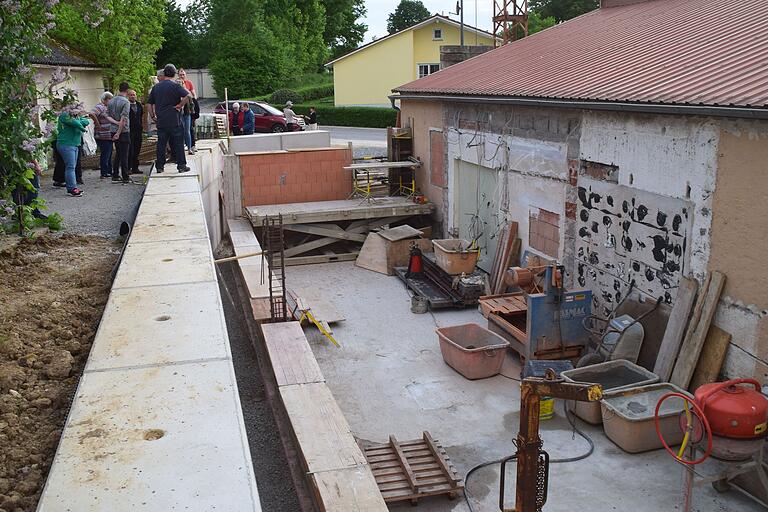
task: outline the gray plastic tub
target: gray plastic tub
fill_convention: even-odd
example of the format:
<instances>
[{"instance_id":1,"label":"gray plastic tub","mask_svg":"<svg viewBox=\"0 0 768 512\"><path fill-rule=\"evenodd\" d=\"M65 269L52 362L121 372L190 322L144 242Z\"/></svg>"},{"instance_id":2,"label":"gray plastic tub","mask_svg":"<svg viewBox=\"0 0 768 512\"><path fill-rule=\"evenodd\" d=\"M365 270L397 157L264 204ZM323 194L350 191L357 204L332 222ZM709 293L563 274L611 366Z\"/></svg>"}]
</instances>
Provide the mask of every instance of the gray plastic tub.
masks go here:
<instances>
[{"instance_id":1,"label":"gray plastic tub","mask_svg":"<svg viewBox=\"0 0 768 512\"><path fill-rule=\"evenodd\" d=\"M562 372L562 376L566 381L574 382L598 384L602 385L604 399L613 396L619 391L638 387L653 384L659 381L659 377L651 372L635 364L625 360L615 360ZM569 409L584 421L597 426L602 423L601 407L599 402L569 402Z\"/></svg>"},{"instance_id":2,"label":"gray plastic tub","mask_svg":"<svg viewBox=\"0 0 768 512\"><path fill-rule=\"evenodd\" d=\"M630 453L636 453L654 450L664 447L655 430L654 416L656 405L662 396L670 392L677 392L692 396L671 383L658 383L622 391L601 401L601 410L604 429L607 437L623 450ZM683 410L683 401L679 398L666 399L660 410L660 429L668 445L675 446L681 444L684 434L680 429L679 417Z\"/></svg>"}]
</instances>

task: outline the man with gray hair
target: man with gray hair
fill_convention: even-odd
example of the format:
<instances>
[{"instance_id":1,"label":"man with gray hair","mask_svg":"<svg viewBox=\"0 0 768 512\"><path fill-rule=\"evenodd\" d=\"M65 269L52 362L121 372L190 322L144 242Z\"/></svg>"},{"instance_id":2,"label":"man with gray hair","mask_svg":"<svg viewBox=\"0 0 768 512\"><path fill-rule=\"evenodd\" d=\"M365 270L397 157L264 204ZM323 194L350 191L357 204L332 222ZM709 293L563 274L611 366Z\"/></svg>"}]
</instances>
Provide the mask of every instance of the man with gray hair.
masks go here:
<instances>
[{"instance_id":1,"label":"man with gray hair","mask_svg":"<svg viewBox=\"0 0 768 512\"><path fill-rule=\"evenodd\" d=\"M163 80L153 86L148 99L147 109L152 120L156 122L158 135L156 159L156 172L163 173L166 160L165 148L169 141L176 158L177 169L179 173L187 172L191 169L186 165L186 158L184 148L184 138L181 114L183 108L190 100L189 92L173 79L176 74L176 67L172 64L167 64L163 70Z\"/></svg>"},{"instance_id":2,"label":"man with gray hair","mask_svg":"<svg viewBox=\"0 0 768 512\"><path fill-rule=\"evenodd\" d=\"M112 174L112 167L111 158L113 150L113 144L112 135L110 127L113 120L109 115L107 106L113 97L112 92L106 91L100 95L100 101L93 109L90 114L95 126L94 135L100 155L100 179L110 178Z\"/></svg>"}]
</instances>

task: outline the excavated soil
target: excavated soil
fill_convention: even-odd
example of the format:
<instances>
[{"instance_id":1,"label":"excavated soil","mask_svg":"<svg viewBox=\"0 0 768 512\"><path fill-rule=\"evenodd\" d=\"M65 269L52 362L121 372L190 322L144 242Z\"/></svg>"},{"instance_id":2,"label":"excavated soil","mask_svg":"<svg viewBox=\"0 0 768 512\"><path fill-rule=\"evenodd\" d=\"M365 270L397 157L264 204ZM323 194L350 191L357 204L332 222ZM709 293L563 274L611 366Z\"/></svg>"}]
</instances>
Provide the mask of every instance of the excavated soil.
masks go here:
<instances>
[{"instance_id":1,"label":"excavated soil","mask_svg":"<svg viewBox=\"0 0 768 512\"><path fill-rule=\"evenodd\" d=\"M109 293L111 271L121 250L113 240L94 236L64 235L59 237L45 236L21 241L17 246L0 251L0 512L31 512L35 509L54 455L66 417Z\"/></svg>"}]
</instances>

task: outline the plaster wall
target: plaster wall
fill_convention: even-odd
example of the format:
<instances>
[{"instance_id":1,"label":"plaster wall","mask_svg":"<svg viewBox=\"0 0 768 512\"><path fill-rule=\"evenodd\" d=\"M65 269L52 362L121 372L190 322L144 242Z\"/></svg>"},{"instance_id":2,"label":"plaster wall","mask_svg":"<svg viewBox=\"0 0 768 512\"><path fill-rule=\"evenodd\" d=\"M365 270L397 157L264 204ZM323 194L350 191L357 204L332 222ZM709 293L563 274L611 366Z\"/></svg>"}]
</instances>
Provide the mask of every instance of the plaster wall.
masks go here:
<instances>
[{"instance_id":1,"label":"plaster wall","mask_svg":"<svg viewBox=\"0 0 768 512\"><path fill-rule=\"evenodd\" d=\"M432 156L432 150L431 137L439 137L445 139L443 127L443 109L441 103L428 101L403 101L401 108L401 118L403 125L411 127L413 136L413 155L423 163L417 174L416 180L418 189L427 196L430 201L436 205L436 221L442 222L445 187L433 184L433 182L440 182L431 178ZM442 148L444 158L445 147Z\"/></svg>"},{"instance_id":2,"label":"plaster wall","mask_svg":"<svg viewBox=\"0 0 768 512\"><path fill-rule=\"evenodd\" d=\"M104 91L104 83L102 71L97 69L81 69L73 68L69 70L71 78L59 86L59 88L70 88L76 91L79 99L89 112L99 101L99 97ZM34 66L37 73L36 83L38 87L43 87L49 83L52 73L57 68L49 66ZM39 104L48 106L49 102L46 100L41 100Z\"/></svg>"},{"instance_id":3,"label":"plaster wall","mask_svg":"<svg viewBox=\"0 0 768 512\"><path fill-rule=\"evenodd\" d=\"M717 185L713 199L712 242L708 270L718 270L726 274L727 279L715 321L718 326L732 334L732 343L724 365L724 373L733 376L753 376L765 384L768 374L768 274L763 263L768 249L768 239L765 235L768 215L768 176L765 171L765 163L768 159L768 123L757 121L728 121L720 123L717 169Z\"/></svg>"}]
</instances>

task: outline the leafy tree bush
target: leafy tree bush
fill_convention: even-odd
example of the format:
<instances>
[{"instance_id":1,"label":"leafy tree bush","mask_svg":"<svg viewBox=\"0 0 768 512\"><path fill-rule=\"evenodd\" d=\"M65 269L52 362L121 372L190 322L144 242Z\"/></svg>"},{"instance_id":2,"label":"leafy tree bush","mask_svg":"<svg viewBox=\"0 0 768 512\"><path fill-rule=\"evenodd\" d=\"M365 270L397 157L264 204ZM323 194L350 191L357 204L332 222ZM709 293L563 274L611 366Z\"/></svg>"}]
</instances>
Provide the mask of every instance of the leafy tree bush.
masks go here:
<instances>
[{"instance_id":1,"label":"leafy tree bush","mask_svg":"<svg viewBox=\"0 0 768 512\"><path fill-rule=\"evenodd\" d=\"M301 103L304 99L302 95L293 90L289 89L279 89L275 91L270 95L269 102L273 104L284 105L288 101L295 103Z\"/></svg>"},{"instance_id":2,"label":"leafy tree bush","mask_svg":"<svg viewBox=\"0 0 768 512\"><path fill-rule=\"evenodd\" d=\"M364 35L368 27L363 23L357 21L366 14L366 8L364 0L321 0L324 5L326 16L323 37L330 53L329 58L334 59L355 49L363 40Z\"/></svg>"},{"instance_id":3,"label":"leafy tree bush","mask_svg":"<svg viewBox=\"0 0 768 512\"><path fill-rule=\"evenodd\" d=\"M54 36L81 52L104 68L108 86L113 91L121 81L127 81L140 95L150 86L150 79L155 73L155 55L163 41L163 30L166 14L164 0L112 0L108 2L98 1L99 4L109 5L108 9L100 5L89 12L83 13L77 6L77 2L62 2L55 8L56 26ZM100 23L95 24L93 17L101 15Z\"/></svg>"},{"instance_id":4,"label":"leafy tree bush","mask_svg":"<svg viewBox=\"0 0 768 512\"><path fill-rule=\"evenodd\" d=\"M410 27L425 19L430 17L430 12L420 0L401 0L394 12L389 14L387 20L387 29L390 34Z\"/></svg>"},{"instance_id":5,"label":"leafy tree bush","mask_svg":"<svg viewBox=\"0 0 768 512\"><path fill-rule=\"evenodd\" d=\"M221 95L226 87L230 98L244 98L267 93L277 87L289 66L285 47L264 24L256 21L250 33L224 32L218 41L214 55L209 66L215 88Z\"/></svg>"},{"instance_id":6,"label":"leafy tree bush","mask_svg":"<svg viewBox=\"0 0 768 512\"><path fill-rule=\"evenodd\" d=\"M531 12L535 11L543 18L553 17L558 23L570 19L598 8L600 3L600 0L530 0L529 5L529 9Z\"/></svg>"}]
</instances>

